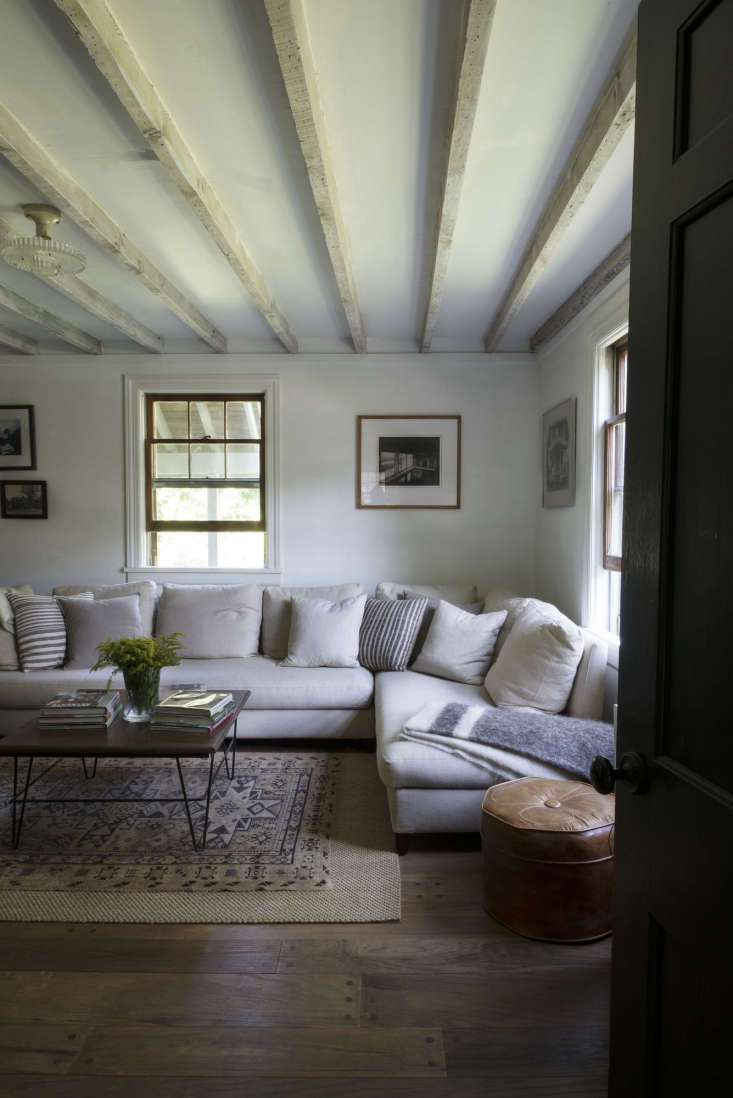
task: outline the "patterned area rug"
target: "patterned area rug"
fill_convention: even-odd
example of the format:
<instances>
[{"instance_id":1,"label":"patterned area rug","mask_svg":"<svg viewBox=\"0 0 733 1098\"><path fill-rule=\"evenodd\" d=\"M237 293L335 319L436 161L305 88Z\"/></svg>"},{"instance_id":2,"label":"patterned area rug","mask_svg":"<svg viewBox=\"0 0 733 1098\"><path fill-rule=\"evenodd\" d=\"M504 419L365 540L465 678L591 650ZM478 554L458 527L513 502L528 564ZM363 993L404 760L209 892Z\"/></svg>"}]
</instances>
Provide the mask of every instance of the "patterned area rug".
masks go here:
<instances>
[{"instance_id":1,"label":"patterned area rug","mask_svg":"<svg viewBox=\"0 0 733 1098\"><path fill-rule=\"evenodd\" d=\"M0 765L5 824L0 831L0 918L5 920L147 922L361 922L394 920L400 918L400 870L392 845L384 788L379 781L373 754L287 751L238 754L236 777L230 783L222 768L212 789L207 848L193 851L184 804L164 802L181 794L173 760L100 760L95 778L86 780L80 760L63 760L32 785L30 798L78 798L74 803L28 804L19 849L11 850L8 804L12 764ZM183 763L188 795L195 798L205 791L205 765L192 759ZM195 833L200 836L203 802L193 808ZM122 798L150 798L146 803L115 801Z\"/></svg>"}]
</instances>

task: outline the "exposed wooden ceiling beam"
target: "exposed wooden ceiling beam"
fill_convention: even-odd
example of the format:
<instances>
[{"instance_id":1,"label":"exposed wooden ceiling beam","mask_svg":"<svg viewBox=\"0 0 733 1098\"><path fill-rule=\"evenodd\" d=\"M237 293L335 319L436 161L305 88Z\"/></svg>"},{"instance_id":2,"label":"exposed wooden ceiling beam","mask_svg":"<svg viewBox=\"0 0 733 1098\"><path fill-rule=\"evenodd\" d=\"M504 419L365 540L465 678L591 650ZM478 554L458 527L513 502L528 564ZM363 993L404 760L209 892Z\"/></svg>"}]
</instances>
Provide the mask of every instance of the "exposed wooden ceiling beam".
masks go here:
<instances>
[{"instance_id":1,"label":"exposed wooden ceiling beam","mask_svg":"<svg viewBox=\"0 0 733 1098\"><path fill-rule=\"evenodd\" d=\"M109 214L61 167L4 106L0 104L0 153L46 197L80 227L106 252L111 255L129 270L191 329L218 352L226 352L226 338L162 273L126 235Z\"/></svg>"},{"instance_id":2,"label":"exposed wooden ceiling beam","mask_svg":"<svg viewBox=\"0 0 733 1098\"><path fill-rule=\"evenodd\" d=\"M631 238L628 234L624 239L594 270L584 281L559 307L533 335L530 342L531 350L536 351L556 335L568 324L618 275L627 268L630 262L630 250Z\"/></svg>"},{"instance_id":3,"label":"exposed wooden ceiling beam","mask_svg":"<svg viewBox=\"0 0 733 1098\"><path fill-rule=\"evenodd\" d=\"M350 330L355 350L362 353L367 351L366 336L358 300L348 238L342 214L328 142L317 77L302 0L265 0L266 7L283 78L337 285Z\"/></svg>"},{"instance_id":4,"label":"exposed wooden ceiling beam","mask_svg":"<svg viewBox=\"0 0 733 1098\"><path fill-rule=\"evenodd\" d=\"M559 182L541 216L532 239L487 332L485 346L487 352L495 350L508 326L528 296L544 268L556 250L563 235L588 196L598 178L635 116L636 33L635 29L615 61L611 74L590 112L577 143L560 173Z\"/></svg>"},{"instance_id":5,"label":"exposed wooden ceiling beam","mask_svg":"<svg viewBox=\"0 0 733 1098\"><path fill-rule=\"evenodd\" d=\"M102 354L102 344L92 336L47 310L36 305L6 287L0 285L0 306L54 333L65 342L91 354Z\"/></svg>"},{"instance_id":6,"label":"exposed wooden ceiling beam","mask_svg":"<svg viewBox=\"0 0 733 1098\"><path fill-rule=\"evenodd\" d=\"M39 347L37 342L0 324L0 345L4 345L24 354L39 354Z\"/></svg>"},{"instance_id":7,"label":"exposed wooden ceiling beam","mask_svg":"<svg viewBox=\"0 0 733 1098\"><path fill-rule=\"evenodd\" d=\"M64 12L95 63L175 184L212 237L278 338L289 352L297 352L297 342L255 263L242 242L231 218L223 206L143 68L129 41L104 0L54 0L58 7Z\"/></svg>"},{"instance_id":8,"label":"exposed wooden ceiling beam","mask_svg":"<svg viewBox=\"0 0 733 1098\"><path fill-rule=\"evenodd\" d=\"M430 289L421 345L422 352L430 351L438 314L443 294L461 192L494 14L497 0L469 0L466 11L460 53L460 63L448 150L441 208L438 221Z\"/></svg>"},{"instance_id":9,"label":"exposed wooden ceiling beam","mask_svg":"<svg viewBox=\"0 0 733 1098\"><path fill-rule=\"evenodd\" d=\"M88 312L116 328L136 343L156 353L164 353L164 344L162 338L142 324L124 310L103 296L85 282L76 276L70 275L51 277L29 272ZM0 217L0 246L16 235L7 221Z\"/></svg>"}]
</instances>

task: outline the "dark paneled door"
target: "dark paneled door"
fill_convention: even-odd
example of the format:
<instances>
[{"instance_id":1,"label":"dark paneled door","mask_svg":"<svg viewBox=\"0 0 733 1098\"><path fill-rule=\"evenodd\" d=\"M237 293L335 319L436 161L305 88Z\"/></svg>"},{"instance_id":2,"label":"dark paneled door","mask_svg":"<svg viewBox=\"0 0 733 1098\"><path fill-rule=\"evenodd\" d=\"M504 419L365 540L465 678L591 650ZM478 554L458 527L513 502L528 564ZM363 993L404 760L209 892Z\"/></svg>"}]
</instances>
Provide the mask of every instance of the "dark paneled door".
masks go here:
<instances>
[{"instance_id":1,"label":"dark paneled door","mask_svg":"<svg viewBox=\"0 0 733 1098\"><path fill-rule=\"evenodd\" d=\"M648 790L633 794L626 783L617 784L616 899L612 999L610 1095L616 1097L729 1094L733 997L733 433L733 0L643 0L640 6L633 216L625 532L619 713L619 752L640 752L648 766Z\"/></svg>"}]
</instances>

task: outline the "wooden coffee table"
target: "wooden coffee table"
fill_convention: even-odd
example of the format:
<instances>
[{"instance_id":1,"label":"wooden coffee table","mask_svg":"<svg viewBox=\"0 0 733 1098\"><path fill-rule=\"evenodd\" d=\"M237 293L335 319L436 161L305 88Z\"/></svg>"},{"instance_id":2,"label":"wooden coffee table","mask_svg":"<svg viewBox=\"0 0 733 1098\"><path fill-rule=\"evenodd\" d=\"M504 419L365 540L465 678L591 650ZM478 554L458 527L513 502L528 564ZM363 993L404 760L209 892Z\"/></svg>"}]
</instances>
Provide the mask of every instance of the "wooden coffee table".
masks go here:
<instances>
[{"instance_id":1,"label":"wooden coffee table","mask_svg":"<svg viewBox=\"0 0 733 1098\"><path fill-rule=\"evenodd\" d=\"M151 731L148 723L134 724L124 721L120 714L104 732L75 728L50 730L38 728L38 718L32 718L0 739L0 757L13 757L13 793L11 801L11 835L13 850L19 844L26 804L63 803L116 803L131 802L182 803L185 807L194 849L204 849L206 845L212 784L223 765L229 782L234 778L236 759L236 719L250 696L250 691L231 691L236 707L229 719L212 734L173 727L165 732ZM63 759L81 758L86 778L92 780L96 775L99 758L169 758L175 760L182 793L181 798L40 798L28 797L28 790ZM183 758L209 760L207 790L198 797L188 797L181 764ZM205 801L200 844L196 839L191 806ZM31 781L34 760L42 758L55 760ZM27 758L25 773L21 775L21 762ZM215 757L220 751L222 756L215 768ZM89 768L86 760L94 760Z\"/></svg>"}]
</instances>

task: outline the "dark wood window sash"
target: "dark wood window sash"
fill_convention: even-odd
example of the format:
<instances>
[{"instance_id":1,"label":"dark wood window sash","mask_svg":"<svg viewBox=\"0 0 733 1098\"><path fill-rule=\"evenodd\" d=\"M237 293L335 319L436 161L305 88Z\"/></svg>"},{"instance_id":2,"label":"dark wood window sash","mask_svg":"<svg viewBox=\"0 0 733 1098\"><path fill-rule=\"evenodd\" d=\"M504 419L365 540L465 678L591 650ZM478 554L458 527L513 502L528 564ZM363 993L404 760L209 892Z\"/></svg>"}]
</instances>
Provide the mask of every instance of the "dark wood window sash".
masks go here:
<instances>
[{"instance_id":1,"label":"dark wood window sash","mask_svg":"<svg viewBox=\"0 0 733 1098\"><path fill-rule=\"evenodd\" d=\"M154 536L159 532L171 531L180 532L227 532L234 531L266 533L266 491L264 394L217 393L213 394L172 394L150 393L146 395L145 467L146 489L146 531ZM207 520L203 521L166 521L153 518L153 446L160 442L185 445L200 443L215 445L228 445L246 444L259 446L260 480L248 482L260 487L260 516L259 520L241 521ZM189 437L161 439L154 437L153 405L160 401L169 402L179 401L188 403L209 401L218 403L235 402L250 402L260 404L260 438L195 438ZM242 478L221 479L175 478L175 485L181 487L216 487L239 486L243 484Z\"/></svg>"}]
</instances>

